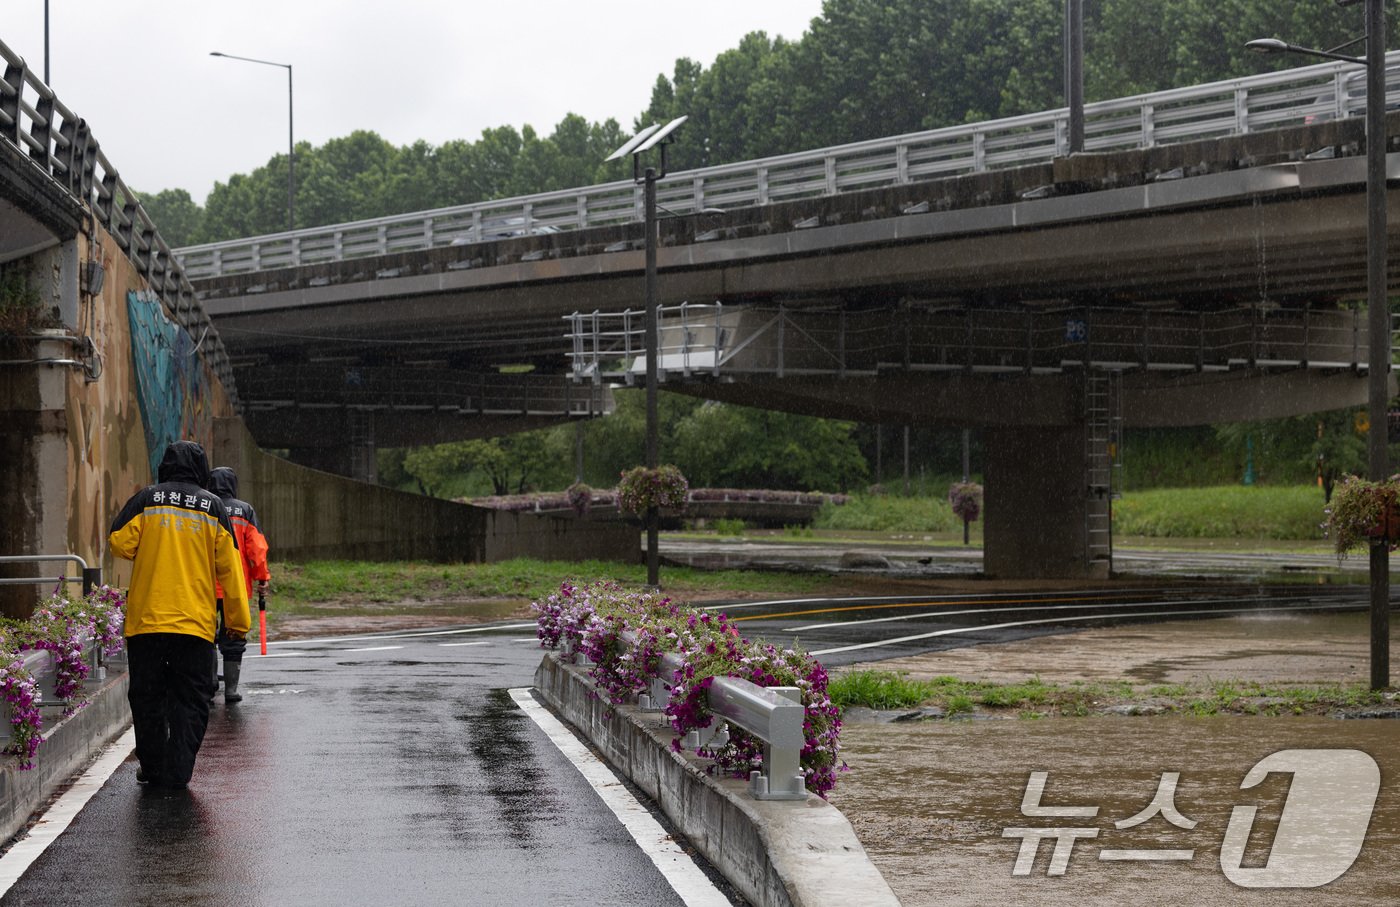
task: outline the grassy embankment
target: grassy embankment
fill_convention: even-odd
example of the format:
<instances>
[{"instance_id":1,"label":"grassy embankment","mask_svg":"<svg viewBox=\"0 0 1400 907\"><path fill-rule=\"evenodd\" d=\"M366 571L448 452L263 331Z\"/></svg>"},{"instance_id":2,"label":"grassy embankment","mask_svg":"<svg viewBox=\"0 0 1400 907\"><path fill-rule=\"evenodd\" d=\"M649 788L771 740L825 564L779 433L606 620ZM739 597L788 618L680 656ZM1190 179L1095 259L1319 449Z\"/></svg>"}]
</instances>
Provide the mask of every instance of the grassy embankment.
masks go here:
<instances>
[{"instance_id":1,"label":"grassy embankment","mask_svg":"<svg viewBox=\"0 0 1400 907\"><path fill-rule=\"evenodd\" d=\"M925 707L940 708L948 718L979 713L1036 718L1056 716L1085 716L1113 710L1147 714L1176 714L1202 717L1223 714L1276 716L1318 714L1390 703L1384 693L1372 691L1361 685L1297 685L1226 681L1195 684L1137 685L1125 682L1053 684L1034 678L1018 683L987 683L940 676L930 681L914 680L889 671L859 670L835 675L828 686L834 702L843 708L861 706L881 710L903 710Z\"/></svg>"},{"instance_id":2,"label":"grassy embankment","mask_svg":"<svg viewBox=\"0 0 1400 907\"><path fill-rule=\"evenodd\" d=\"M529 604L556 592L564 581L584 583L607 579L637 591L645 587L646 566L608 562L552 562L518 559L492 564L435 564L419 562L360 562L326 561L301 564L281 562L272 563L274 595L269 607L269 621L275 629L279 618L418 615L478 620L529 617ZM824 578L814 575L731 570L710 571L681 567L666 567L665 592L686 600L763 595L818 594L825 586Z\"/></svg>"}]
</instances>

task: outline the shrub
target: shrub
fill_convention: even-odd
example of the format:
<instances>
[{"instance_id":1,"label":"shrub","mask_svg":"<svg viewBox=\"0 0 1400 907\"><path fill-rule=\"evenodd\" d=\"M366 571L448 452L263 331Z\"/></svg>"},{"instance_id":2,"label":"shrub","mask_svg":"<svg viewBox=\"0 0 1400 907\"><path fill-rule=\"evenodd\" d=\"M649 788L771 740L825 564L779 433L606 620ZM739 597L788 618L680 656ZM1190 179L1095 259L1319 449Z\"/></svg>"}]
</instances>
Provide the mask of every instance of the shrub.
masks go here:
<instances>
[{"instance_id":1,"label":"shrub","mask_svg":"<svg viewBox=\"0 0 1400 907\"><path fill-rule=\"evenodd\" d=\"M622 473L617 490L619 509L638 515L644 515L651 507L662 508L683 508L689 488L687 481L678 468L672 465L663 465L654 469L638 467Z\"/></svg>"},{"instance_id":2,"label":"shrub","mask_svg":"<svg viewBox=\"0 0 1400 907\"><path fill-rule=\"evenodd\" d=\"M717 676L737 677L762 686L797 686L802 692L805 743L800 758L808 789L824 798L834 786L838 765L840 713L827 694L828 678L822 665L805 652L746 641L724 615L697 611L654 593L628 593L612 582L578 586L565 582L557 593L531 605L537 614L537 634L543 646L584 654L593 662L588 674L614 704L645 690L658 675L661 653L671 652L681 656L686 665L675 676L662 679L672 684L665 712L677 737L671 745L679 751L681 738L690 731L709 727L714 720L707 708L707 691ZM762 765L764 743L740 729L731 727L728 743L701 752L721 771L741 778ZM620 636L625 629L635 634L636 647L626 646Z\"/></svg>"},{"instance_id":3,"label":"shrub","mask_svg":"<svg viewBox=\"0 0 1400 907\"><path fill-rule=\"evenodd\" d=\"M566 498L570 507L580 517L586 515L592 501L593 493L591 487L581 482L577 482L566 488Z\"/></svg>"},{"instance_id":4,"label":"shrub","mask_svg":"<svg viewBox=\"0 0 1400 907\"><path fill-rule=\"evenodd\" d=\"M4 752L20 756L21 770L32 769L34 757L42 741L41 695L33 677L24 665L23 652L34 650L52 651L56 662L56 694L65 702L64 715L69 715L86 704L80 689L90 670L83 657L83 637L88 636L108 655L121 650L125 599L119 591L104 585L76 602L65 598L58 589L27 621L0 620L0 692L11 707L11 739Z\"/></svg>"},{"instance_id":5,"label":"shrub","mask_svg":"<svg viewBox=\"0 0 1400 907\"><path fill-rule=\"evenodd\" d=\"M965 522L973 522L979 518L982 505L983 488L980 484L969 482L958 482L950 486L948 494L948 500L953 512L957 517Z\"/></svg>"},{"instance_id":6,"label":"shrub","mask_svg":"<svg viewBox=\"0 0 1400 907\"><path fill-rule=\"evenodd\" d=\"M1367 547L1373 539L1384 539L1392 551L1400 544L1400 527L1397 523L1397 494L1400 490L1400 475L1379 483L1365 480L1348 475L1337 485L1330 503L1324 510L1326 516L1325 529L1334 546L1339 558L1345 557L1350 551Z\"/></svg>"}]
</instances>

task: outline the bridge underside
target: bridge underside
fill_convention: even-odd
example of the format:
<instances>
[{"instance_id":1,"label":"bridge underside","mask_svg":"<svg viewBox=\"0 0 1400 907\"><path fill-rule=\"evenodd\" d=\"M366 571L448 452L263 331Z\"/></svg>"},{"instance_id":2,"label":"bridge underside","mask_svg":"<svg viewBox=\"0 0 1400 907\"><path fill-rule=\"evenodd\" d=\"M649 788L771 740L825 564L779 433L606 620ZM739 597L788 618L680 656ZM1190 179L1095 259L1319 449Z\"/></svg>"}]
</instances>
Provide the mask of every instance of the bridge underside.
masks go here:
<instances>
[{"instance_id":1,"label":"bridge underside","mask_svg":"<svg viewBox=\"0 0 1400 907\"><path fill-rule=\"evenodd\" d=\"M660 359L668 389L742 404L865 421L981 427L987 432L987 572L1005 576L1079 575L1106 569L1102 542L1112 490L1103 465L1121 427L1183 425L1274 417L1357 405L1365 399L1365 313L1347 307L1365 296L1364 167L1354 153L1360 124L1349 122L1111 155L1085 155L1037 166L730 212L718 226L701 217L662 222L659 303L695 303L684 324L663 324ZM617 227L201 280L202 293L239 365L239 388L273 433L294 405L302 426L321 426L308 403L272 386L250 393L246 373L313 366L414 368L407 355L451 386L511 365L600 383L638 379L643 278L640 230ZM430 438L439 408L414 417L388 406L402 437ZM1400 192L1390 191L1390 282L1400 277ZM1303 160L1303 153L1325 146L1341 150L1336 160ZM346 413L360 405L346 396L319 404ZM412 404L469 411L453 401ZM367 354L367 337L385 341Z\"/></svg>"},{"instance_id":2,"label":"bridge underside","mask_svg":"<svg viewBox=\"0 0 1400 907\"><path fill-rule=\"evenodd\" d=\"M432 363L391 366L322 363L314 365L265 365L240 376L245 422L262 447L286 449L296 463L366 481L376 480L374 450L379 447L406 447L491 437L605 415L613 409L610 387L553 375L468 373Z\"/></svg>"}]
</instances>

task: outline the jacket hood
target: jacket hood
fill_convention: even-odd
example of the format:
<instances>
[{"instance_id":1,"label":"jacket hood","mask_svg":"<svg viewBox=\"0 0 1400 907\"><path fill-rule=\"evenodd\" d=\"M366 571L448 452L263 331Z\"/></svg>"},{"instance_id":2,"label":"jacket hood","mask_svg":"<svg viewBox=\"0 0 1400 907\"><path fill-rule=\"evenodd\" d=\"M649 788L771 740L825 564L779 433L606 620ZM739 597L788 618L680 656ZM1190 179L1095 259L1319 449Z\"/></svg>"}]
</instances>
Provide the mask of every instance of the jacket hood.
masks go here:
<instances>
[{"instance_id":1,"label":"jacket hood","mask_svg":"<svg viewBox=\"0 0 1400 907\"><path fill-rule=\"evenodd\" d=\"M210 492L222 498L236 498L238 491L238 480L233 468L221 466L210 469L210 479L207 487Z\"/></svg>"},{"instance_id":2,"label":"jacket hood","mask_svg":"<svg viewBox=\"0 0 1400 907\"><path fill-rule=\"evenodd\" d=\"M171 443L167 448L158 469L158 482L187 482L207 489L210 475L206 454L201 445L193 441L179 440Z\"/></svg>"}]
</instances>

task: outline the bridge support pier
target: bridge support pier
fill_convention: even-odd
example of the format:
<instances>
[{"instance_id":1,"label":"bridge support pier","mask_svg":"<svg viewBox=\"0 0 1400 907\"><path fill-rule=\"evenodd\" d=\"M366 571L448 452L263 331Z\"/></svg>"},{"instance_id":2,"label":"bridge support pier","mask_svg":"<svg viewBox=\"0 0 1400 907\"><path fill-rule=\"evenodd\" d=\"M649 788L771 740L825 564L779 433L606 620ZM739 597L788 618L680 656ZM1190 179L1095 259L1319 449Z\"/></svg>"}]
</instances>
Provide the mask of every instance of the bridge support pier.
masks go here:
<instances>
[{"instance_id":1,"label":"bridge support pier","mask_svg":"<svg viewBox=\"0 0 1400 907\"><path fill-rule=\"evenodd\" d=\"M985 430L984 573L999 579L1077 578L1106 574L1108 562L1089 563L1085 525L1089 503L1085 481L1085 437L1082 425L1059 427L989 428Z\"/></svg>"},{"instance_id":2,"label":"bridge support pier","mask_svg":"<svg viewBox=\"0 0 1400 907\"><path fill-rule=\"evenodd\" d=\"M0 553L7 555L61 554L71 549L68 527L69 483L69 423L66 400L67 368L43 362L68 359L72 350L60 331L51 331L51 337L5 348L17 358L32 358L35 364L6 366L0 374L0 461L7 465L0 472ZM39 598L48 594L51 589L25 584L0 586L0 615L27 619ZM45 572L32 563L5 567L7 574L32 577Z\"/></svg>"}]
</instances>

